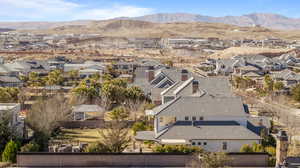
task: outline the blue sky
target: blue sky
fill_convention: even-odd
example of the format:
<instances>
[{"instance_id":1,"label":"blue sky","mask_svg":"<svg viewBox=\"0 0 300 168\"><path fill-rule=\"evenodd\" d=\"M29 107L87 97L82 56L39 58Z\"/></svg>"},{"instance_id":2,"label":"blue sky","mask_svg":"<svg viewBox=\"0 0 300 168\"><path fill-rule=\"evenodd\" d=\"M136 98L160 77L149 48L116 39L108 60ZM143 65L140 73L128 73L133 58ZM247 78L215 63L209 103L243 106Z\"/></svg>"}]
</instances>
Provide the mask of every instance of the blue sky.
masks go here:
<instances>
[{"instance_id":1,"label":"blue sky","mask_svg":"<svg viewBox=\"0 0 300 168\"><path fill-rule=\"evenodd\" d=\"M240 15L252 13L275 13L287 16L300 18L300 0L0 0L0 21L63 21L72 20L93 19L98 20L124 16L125 17L133 17L156 13L173 13L177 12L192 13L213 16Z\"/></svg>"}]
</instances>

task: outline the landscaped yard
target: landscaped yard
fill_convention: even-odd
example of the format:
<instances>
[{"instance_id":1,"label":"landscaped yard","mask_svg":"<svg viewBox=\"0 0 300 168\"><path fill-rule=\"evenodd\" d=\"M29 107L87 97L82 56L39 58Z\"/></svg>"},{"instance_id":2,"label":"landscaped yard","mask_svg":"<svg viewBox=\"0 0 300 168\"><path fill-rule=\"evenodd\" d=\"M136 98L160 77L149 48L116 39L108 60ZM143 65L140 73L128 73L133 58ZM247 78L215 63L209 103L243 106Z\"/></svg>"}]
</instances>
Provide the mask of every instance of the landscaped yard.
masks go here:
<instances>
[{"instance_id":1,"label":"landscaped yard","mask_svg":"<svg viewBox=\"0 0 300 168\"><path fill-rule=\"evenodd\" d=\"M99 129L63 129L61 133L56 137L55 136L55 141L61 141L78 142L95 142L99 140L100 138Z\"/></svg>"}]
</instances>

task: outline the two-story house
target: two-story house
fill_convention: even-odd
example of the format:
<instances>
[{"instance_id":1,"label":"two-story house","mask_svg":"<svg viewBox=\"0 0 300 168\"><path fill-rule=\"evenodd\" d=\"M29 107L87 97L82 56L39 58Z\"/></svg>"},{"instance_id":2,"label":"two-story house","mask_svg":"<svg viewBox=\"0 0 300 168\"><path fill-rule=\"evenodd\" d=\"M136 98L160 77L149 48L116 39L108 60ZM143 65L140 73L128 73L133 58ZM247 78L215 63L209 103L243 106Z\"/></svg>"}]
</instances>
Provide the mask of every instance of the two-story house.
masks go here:
<instances>
[{"instance_id":1,"label":"two-story house","mask_svg":"<svg viewBox=\"0 0 300 168\"><path fill-rule=\"evenodd\" d=\"M12 103L0 103L0 115L1 119L3 119L2 117L6 118L6 116L9 120L9 125L14 132L18 135L21 136L23 136L24 124L24 120L22 120L19 116L21 107L20 104Z\"/></svg>"},{"instance_id":2,"label":"two-story house","mask_svg":"<svg viewBox=\"0 0 300 168\"><path fill-rule=\"evenodd\" d=\"M218 151L233 152L238 152L243 144L260 143L259 128L257 128L248 121L249 116L247 106L243 104L241 98L237 97L232 94L228 80L225 78L204 78L193 76L186 80L176 83L161 93L162 99L162 104L151 111L148 111L148 115L154 115L154 131L137 132L136 140L151 140L161 144L165 144L182 145L182 144L202 147L205 150L214 152Z\"/></svg>"}]
</instances>

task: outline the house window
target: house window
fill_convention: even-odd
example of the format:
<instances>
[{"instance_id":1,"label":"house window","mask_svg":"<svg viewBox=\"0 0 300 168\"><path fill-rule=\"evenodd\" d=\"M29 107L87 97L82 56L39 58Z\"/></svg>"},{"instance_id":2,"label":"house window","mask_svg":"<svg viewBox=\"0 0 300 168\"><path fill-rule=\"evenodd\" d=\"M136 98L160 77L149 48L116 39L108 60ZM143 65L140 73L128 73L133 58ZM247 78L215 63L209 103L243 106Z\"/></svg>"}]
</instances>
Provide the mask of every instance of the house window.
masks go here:
<instances>
[{"instance_id":1,"label":"house window","mask_svg":"<svg viewBox=\"0 0 300 168\"><path fill-rule=\"evenodd\" d=\"M194 115L192 118L193 121L196 121L196 117Z\"/></svg>"},{"instance_id":2,"label":"house window","mask_svg":"<svg viewBox=\"0 0 300 168\"><path fill-rule=\"evenodd\" d=\"M227 150L227 142L223 142L222 148L223 150Z\"/></svg>"},{"instance_id":3,"label":"house window","mask_svg":"<svg viewBox=\"0 0 300 168\"><path fill-rule=\"evenodd\" d=\"M163 121L163 117L160 117L159 120L161 124Z\"/></svg>"},{"instance_id":4,"label":"house window","mask_svg":"<svg viewBox=\"0 0 300 168\"><path fill-rule=\"evenodd\" d=\"M192 142L192 144L194 147L196 143L194 142Z\"/></svg>"},{"instance_id":5,"label":"house window","mask_svg":"<svg viewBox=\"0 0 300 168\"><path fill-rule=\"evenodd\" d=\"M201 142L198 142L198 146L201 146Z\"/></svg>"},{"instance_id":6,"label":"house window","mask_svg":"<svg viewBox=\"0 0 300 168\"><path fill-rule=\"evenodd\" d=\"M76 112L74 118L74 120L81 121L79 120L84 120L85 119L84 116L84 112Z\"/></svg>"},{"instance_id":7,"label":"house window","mask_svg":"<svg viewBox=\"0 0 300 168\"><path fill-rule=\"evenodd\" d=\"M185 116L185 121L188 121L189 119L189 117L187 116Z\"/></svg>"},{"instance_id":8,"label":"house window","mask_svg":"<svg viewBox=\"0 0 300 168\"><path fill-rule=\"evenodd\" d=\"M204 117L200 117L199 119L200 121L204 120Z\"/></svg>"},{"instance_id":9,"label":"house window","mask_svg":"<svg viewBox=\"0 0 300 168\"><path fill-rule=\"evenodd\" d=\"M207 145L207 142L204 142L203 145Z\"/></svg>"}]
</instances>

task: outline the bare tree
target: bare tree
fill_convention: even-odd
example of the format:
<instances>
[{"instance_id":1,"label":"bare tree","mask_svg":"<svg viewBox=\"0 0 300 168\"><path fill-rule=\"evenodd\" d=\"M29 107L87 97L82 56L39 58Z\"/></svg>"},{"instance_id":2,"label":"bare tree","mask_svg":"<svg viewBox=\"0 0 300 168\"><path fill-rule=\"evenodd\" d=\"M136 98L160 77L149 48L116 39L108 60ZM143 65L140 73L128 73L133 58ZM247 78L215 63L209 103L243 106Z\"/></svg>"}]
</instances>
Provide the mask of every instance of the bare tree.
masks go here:
<instances>
[{"instance_id":1,"label":"bare tree","mask_svg":"<svg viewBox=\"0 0 300 168\"><path fill-rule=\"evenodd\" d=\"M26 119L26 122L29 127L34 130L34 134L36 139L37 139L38 143L45 145L49 142L46 142L53 132L53 131L59 127L59 121L63 121L68 119L71 113L71 106L67 99L62 95L57 95L51 98L44 97L37 101L32 107Z\"/></svg>"},{"instance_id":2,"label":"bare tree","mask_svg":"<svg viewBox=\"0 0 300 168\"><path fill-rule=\"evenodd\" d=\"M129 145L131 141L130 138L129 134L129 130L124 122L113 121L108 125L106 129L100 130L99 133L101 138L99 142L100 146L102 146L103 152L116 153L120 153L124 151Z\"/></svg>"},{"instance_id":3,"label":"bare tree","mask_svg":"<svg viewBox=\"0 0 300 168\"><path fill-rule=\"evenodd\" d=\"M120 153L124 151L129 145L131 141L129 134L129 128L127 124L126 119L128 119L128 111L123 107L118 107L113 110L113 111L109 113L109 117L113 120L109 122L108 123L104 129L99 130L100 138L98 142L94 144L90 144L86 150L84 151L91 152L99 152L116 153Z\"/></svg>"},{"instance_id":4,"label":"bare tree","mask_svg":"<svg viewBox=\"0 0 300 168\"><path fill-rule=\"evenodd\" d=\"M218 152L220 153L214 153L206 152L204 153L198 153L194 155L192 159L188 165L188 167L197 168L219 168L224 167L229 163L231 159L224 153Z\"/></svg>"}]
</instances>

